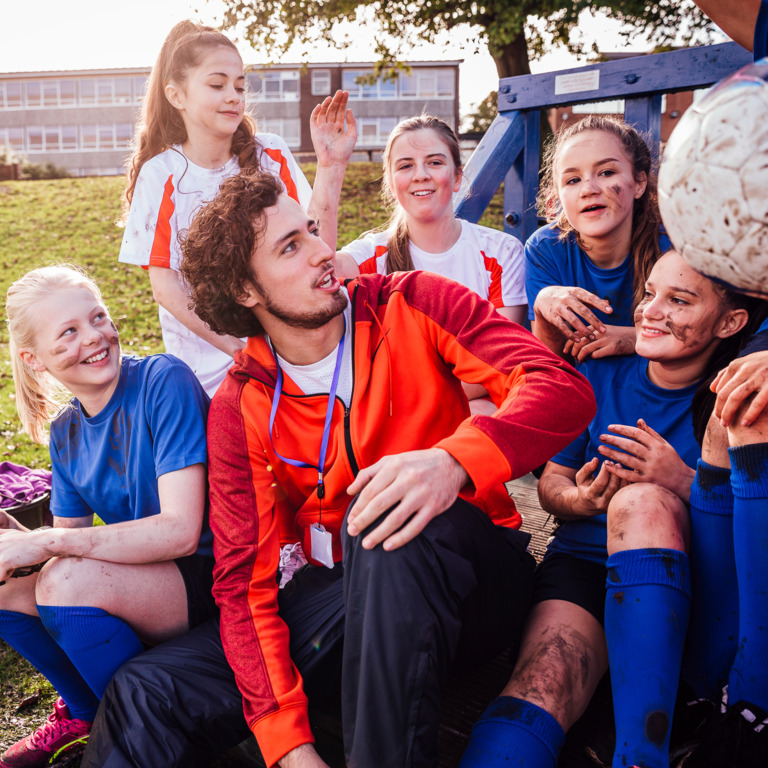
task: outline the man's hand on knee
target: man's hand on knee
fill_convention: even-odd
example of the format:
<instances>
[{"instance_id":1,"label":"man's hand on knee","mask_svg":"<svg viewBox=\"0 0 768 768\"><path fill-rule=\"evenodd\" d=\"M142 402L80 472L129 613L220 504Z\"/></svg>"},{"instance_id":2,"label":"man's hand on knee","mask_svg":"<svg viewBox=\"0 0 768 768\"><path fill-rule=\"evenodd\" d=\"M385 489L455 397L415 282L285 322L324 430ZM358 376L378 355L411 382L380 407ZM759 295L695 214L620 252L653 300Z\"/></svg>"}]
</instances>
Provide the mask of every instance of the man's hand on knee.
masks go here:
<instances>
[{"instance_id":1,"label":"man's hand on knee","mask_svg":"<svg viewBox=\"0 0 768 768\"><path fill-rule=\"evenodd\" d=\"M312 744L304 744L287 753L279 762L280 768L328 768L327 764L318 754Z\"/></svg>"},{"instance_id":2,"label":"man's hand on knee","mask_svg":"<svg viewBox=\"0 0 768 768\"><path fill-rule=\"evenodd\" d=\"M349 535L355 536L367 528L389 510L391 510L376 528L365 537L362 546L369 550L382 542L386 550L396 549L416 537L432 519L443 512L456 501L459 491L470 481L467 472L450 454L441 449L428 449L384 457L373 465L362 470L347 490L350 495L360 494L358 500L350 511L347 522Z\"/></svg>"}]
</instances>

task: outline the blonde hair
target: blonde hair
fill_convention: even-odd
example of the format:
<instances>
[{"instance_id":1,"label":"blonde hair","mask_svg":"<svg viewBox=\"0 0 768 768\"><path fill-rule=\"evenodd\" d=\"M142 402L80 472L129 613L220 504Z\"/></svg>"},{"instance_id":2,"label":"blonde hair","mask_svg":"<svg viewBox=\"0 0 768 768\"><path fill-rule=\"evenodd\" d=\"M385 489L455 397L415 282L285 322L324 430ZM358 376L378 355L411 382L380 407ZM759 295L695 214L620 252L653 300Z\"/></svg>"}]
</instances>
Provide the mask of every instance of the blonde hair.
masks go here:
<instances>
[{"instance_id":1,"label":"blonde hair","mask_svg":"<svg viewBox=\"0 0 768 768\"><path fill-rule=\"evenodd\" d=\"M459 140L457 135L449 125L439 118L429 115L423 114L402 120L390 133L383 155L382 196L386 205L391 212L391 216L386 228L392 231L387 244L387 259L386 272L405 271L412 271L414 267L409 245L409 238L405 213L397 202L389 180L392 147L396 139L406 133L427 129L434 130L447 147L457 173L462 170Z\"/></svg>"},{"instance_id":2,"label":"blonde hair","mask_svg":"<svg viewBox=\"0 0 768 768\"><path fill-rule=\"evenodd\" d=\"M177 144L183 144L187 139L187 133L181 114L168 100L164 88L170 83L183 84L190 69L200 64L204 52L220 47L229 48L239 54L236 47L224 34L213 28L185 20L175 25L166 38L150 75L135 136L136 148L128 163L126 188L123 195L123 215L125 219L131 203L140 170L148 160ZM252 117L245 113L233 136L231 150L233 155L237 155L242 170L259 170L258 145L254 138L256 124Z\"/></svg>"},{"instance_id":3,"label":"blonde hair","mask_svg":"<svg viewBox=\"0 0 768 768\"><path fill-rule=\"evenodd\" d=\"M46 444L48 440L46 427L70 397L67 392L49 373L36 371L23 361L20 355L20 349L35 349L36 320L40 312L40 301L59 291L77 287L89 289L98 301L102 302L101 293L94 281L78 268L72 265L53 265L32 270L11 285L8 290L6 303L7 323L17 412L23 428L35 443Z\"/></svg>"},{"instance_id":4,"label":"blonde hair","mask_svg":"<svg viewBox=\"0 0 768 768\"><path fill-rule=\"evenodd\" d=\"M570 139L587 131L599 131L609 133L618 139L630 160L635 181L644 173L646 177L646 187L642 196L634 201L630 250L634 262L633 295L635 305L642 299L645 284L651 269L660 256L659 238L661 221L657 196L657 177L651 152L643 136L631 125L620 119L602 115L590 115L560 131L553 136L545 152L541 182L538 198L539 212L560 230L560 239L564 239L573 231L580 247L584 248L580 235L570 224L560 203L555 174L555 167L563 146Z\"/></svg>"}]
</instances>

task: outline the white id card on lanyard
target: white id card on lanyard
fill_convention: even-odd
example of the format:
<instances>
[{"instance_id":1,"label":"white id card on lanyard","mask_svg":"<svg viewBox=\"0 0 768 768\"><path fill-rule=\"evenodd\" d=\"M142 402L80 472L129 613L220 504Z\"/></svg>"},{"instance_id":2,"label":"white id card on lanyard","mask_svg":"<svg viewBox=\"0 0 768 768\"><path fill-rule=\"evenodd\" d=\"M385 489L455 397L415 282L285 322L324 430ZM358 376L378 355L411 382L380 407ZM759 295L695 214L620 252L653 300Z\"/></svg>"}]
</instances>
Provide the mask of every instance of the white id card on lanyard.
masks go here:
<instances>
[{"instance_id":1,"label":"white id card on lanyard","mask_svg":"<svg viewBox=\"0 0 768 768\"><path fill-rule=\"evenodd\" d=\"M310 526L310 538L311 557L325 566L331 569L334 567L332 547L332 535L321 523L315 523Z\"/></svg>"}]
</instances>

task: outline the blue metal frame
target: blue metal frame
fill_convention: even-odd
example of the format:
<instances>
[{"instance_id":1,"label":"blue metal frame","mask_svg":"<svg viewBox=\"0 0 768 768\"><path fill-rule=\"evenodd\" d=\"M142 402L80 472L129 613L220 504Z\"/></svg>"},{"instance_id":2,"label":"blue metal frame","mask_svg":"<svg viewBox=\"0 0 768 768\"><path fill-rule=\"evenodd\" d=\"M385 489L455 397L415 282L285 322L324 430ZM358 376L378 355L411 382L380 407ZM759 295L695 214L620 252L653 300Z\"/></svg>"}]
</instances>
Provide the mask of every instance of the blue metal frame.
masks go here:
<instances>
[{"instance_id":1,"label":"blue metal frame","mask_svg":"<svg viewBox=\"0 0 768 768\"><path fill-rule=\"evenodd\" d=\"M470 185L455 206L456 215L470 221L477 222L504 180L505 230L524 241L538 226L536 199L538 188L540 110L555 106L620 99L625 99L625 119L649 136L654 154L658 155L660 136L662 94L710 86L753 60L751 54L733 42L607 62L556 72L502 79L499 84L498 114L463 170Z\"/></svg>"}]
</instances>

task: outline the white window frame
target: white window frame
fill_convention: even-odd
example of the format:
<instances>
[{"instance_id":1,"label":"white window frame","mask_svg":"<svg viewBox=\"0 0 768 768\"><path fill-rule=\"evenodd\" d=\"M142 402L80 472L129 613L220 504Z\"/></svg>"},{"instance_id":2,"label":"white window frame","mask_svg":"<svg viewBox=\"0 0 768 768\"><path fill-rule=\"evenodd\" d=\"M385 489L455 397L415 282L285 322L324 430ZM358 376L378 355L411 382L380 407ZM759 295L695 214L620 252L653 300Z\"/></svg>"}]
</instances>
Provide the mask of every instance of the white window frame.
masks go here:
<instances>
[{"instance_id":1,"label":"white window frame","mask_svg":"<svg viewBox=\"0 0 768 768\"><path fill-rule=\"evenodd\" d=\"M330 95L331 91L331 73L329 69L313 69L311 73L311 96L323 96Z\"/></svg>"}]
</instances>

